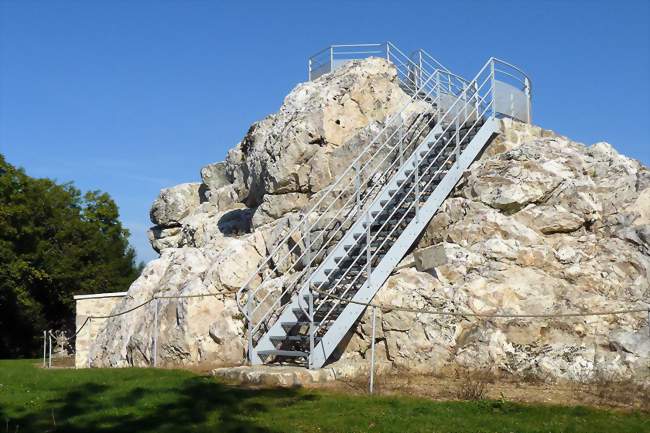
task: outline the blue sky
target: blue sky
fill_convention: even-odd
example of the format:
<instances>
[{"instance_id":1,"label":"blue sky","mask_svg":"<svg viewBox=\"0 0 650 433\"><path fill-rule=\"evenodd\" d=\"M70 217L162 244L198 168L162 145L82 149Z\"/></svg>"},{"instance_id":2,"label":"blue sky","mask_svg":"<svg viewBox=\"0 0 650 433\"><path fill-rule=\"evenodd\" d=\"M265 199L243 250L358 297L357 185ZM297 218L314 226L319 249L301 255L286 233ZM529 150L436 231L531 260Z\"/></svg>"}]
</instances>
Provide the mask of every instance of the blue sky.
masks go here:
<instances>
[{"instance_id":1,"label":"blue sky","mask_svg":"<svg viewBox=\"0 0 650 433\"><path fill-rule=\"evenodd\" d=\"M156 1L0 1L0 151L13 164L24 167L30 175L72 181L83 190L100 189L109 192L117 202L141 261L156 257L146 238L149 206L161 188L198 179L201 166L223 159L227 150L241 139L251 123L276 110L289 90L306 78L307 56L332 43L360 43L390 40L405 50L425 48L449 68L470 78L491 55L519 65L533 78L533 122L588 144L605 139L626 154L650 164L650 31L650 1L474 1L436 2L422 1L284 2Z\"/></svg>"}]
</instances>

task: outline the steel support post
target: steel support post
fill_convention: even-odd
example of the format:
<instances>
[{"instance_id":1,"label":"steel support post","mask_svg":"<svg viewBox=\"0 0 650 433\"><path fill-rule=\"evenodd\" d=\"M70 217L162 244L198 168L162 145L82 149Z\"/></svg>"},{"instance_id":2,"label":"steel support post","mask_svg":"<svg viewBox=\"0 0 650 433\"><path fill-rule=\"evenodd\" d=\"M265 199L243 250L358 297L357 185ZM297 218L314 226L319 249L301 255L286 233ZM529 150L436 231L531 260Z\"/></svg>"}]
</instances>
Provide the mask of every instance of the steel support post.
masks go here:
<instances>
[{"instance_id":1,"label":"steel support post","mask_svg":"<svg viewBox=\"0 0 650 433\"><path fill-rule=\"evenodd\" d=\"M376 329L376 307L372 307L372 326L371 349L371 359L370 374L369 393L373 395L374 387L374 381L375 359L375 351Z\"/></svg>"},{"instance_id":2,"label":"steel support post","mask_svg":"<svg viewBox=\"0 0 650 433\"><path fill-rule=\"evenodd\" d=\"M399 142L399 156L400 166L404 164L404 143L403 145L404 137L404 126L403 121L400 116L400 123L398 127L398 132L399 132L398 136Z\"/></svg>"},{"instance_id":3,"label":"steel support post","mask_svg":"<svg viewBox=\"0 0 650 433\"><path fill-rule=\"evenodd\" d=\"M47 331L43 331L43 368L47 367L46 366L46 360L47 354L46 356L47 350Z\"/></svg>"},{"instance_id":4,"label":"steel support post","mask_svg":"<svg viewBox=\"0 0 650 433\"><path fill-rule=\"evenodd\" d=\"M459 169L460 167L460 130L459 113L458 113L455 118L455 122L454 120L455 126L455 155L456 159L455 164Z\"/></svg>"},{"instance_id":5,"label":"steel support post","mask_svg":"<svg viewBox=\"0 0 650 433\"><path fill-rule=\"evenodd\" d=\"M152 356L153 364L153 368L157 367L158 340L159 313L159 299L156 298L154 301L154 323L153 348L153 352Z\"/></svg>"},{"instance_id":6,"label":"steel support post","mask_svg":"<svg viewBox=\"0 0 650 433\"><path fill-rule=\"evenodd\" d=\"M478 87L478 82L474 82L473 86L474 90L475 104L476 116L476 120L478 120L480 112L480 101Z\"/></svg>"},{"instance_id":7,"label":"steel support post","mask_svg":"<svg viewBox=\"0 0 650 433\"><path fill-rule=\"evenodd\" d=\"M311 57L308 61L308 81L311 81L312 79L312 61Z\"/></svg>"},{"instance_id":8,"label":"steel support post","mask_svg":"<svg viewBox=\"0 0 650 433\"><path fill-rule=\"evenodd\" d=\"M495 73L494 60L491 60L490 64L491 88L490 90L492 99L491 103L492 107L492 114L491 116L493 119L496 118L496 97L495 90L496 92L495 83Z\"/></svg>"},{"instance_id":9,"label":"steel support post","mask_svg":"<svg viewBox=\"0 0 650 433\"><path fill-rule=\"evenodd\" d=\"M311 284L312 272L310 272L307 281L307 286L309 291L308 296L308 314L310 323L309 330L309 350L308 365L309 369L313 369L313 359L312 355L315 347L315 342L314 309L313 294ZM311 246L311 234L309 231L309 227L305 224L307 233L306 234L306 255L307 263L306 267L310 266L312 260L311 253L312 255Z\"/></svg>"},{"instance_id":10,"label":"steel support post","mask_svg":"<svg viewBox=\"0 0 650 433\"><path fill-rule=\"evenodd\" d=\"M532 122L531 109L531 98L530 83L529 79L525 76L525 90L527 105L527 123L531 123Z\"/></svg>"},{"instance_id":11,"label":"steel support post","mask_svg":"<svg viewBox=\"0 0 650 433\"><path fill-rule=\"evenodd\" d=\"M422 55L422 51L420 50L418 50L419 59L419 63L418 78L418 89L421 88L422 84L422 74L423 66Z\"/></svg>"},{"instance_id":12,"label":"steel support post","mask_svg":"<svg viewBox=\"0 0 650 433\"><path fill-rule=\"evenodd\" d=\"M358 161L355 161L353 168L353 169L355 173L355 191L356 199L357 213L360 209L361 196L360 198L361 191L361 186L360 171L358 163Z\"/></svg>"},{"instance_id":13,"label":"steel support post","mask_svg":"<svg viewBox=\"0 0 650 433\"><path fill-rule=\"evenodd\" d=\"M367 270L368 286L372 287L371 275L372 271L372 267L371 260L372 256L371 249L371 230L370 228L371 224L371 220L370 211L368 210L366 214L367 226L366 232L367 252L366 251L367 259Z\"/></svg>"},{"instance_id":14,"label":"steel support post","mask_svg":"<svg viewBox=\"0 0 650 433\"><path fill-rule=\"evenodd\" d=\"M251 290L249 286L247 286L247 305L248 327L248 331L247 335L248 339L248 355L249 361L252 366L253 363L253 318L252 316L253 312L252 301L252 297Z\"/></svg>"},{"instance_id":15,"label":"steel support post","mask_svg":"<svg viewBox=\"0 0 650 433\"><path fill-rule=\"evenodd\" d=\"M419 218L420 210L419 212L420 204L420 172L419 174L420 166L420 157L419 152L416 152L415 159L415 176L414 174L415 182L415 216L416 222L419 222Z\"/></svg>"},{"instance_id":16,"label":"steel support post","mask_svg":"<svg viewBox=\"0 0 650 433\"><path fill-rule=\"evenodd\" d=\"M305 232L304 236L305 240L305 258L306 262L305 267L309 268L311 264L312 259L311 254L312 254L311 241L311 236L310 229L305 220L305 225ZM311 279L311 272L308 278L309 283ZM310 283L309 286L311 288Z\"/></svg>"},{"instance_id":17,"label":"steel support post","mask_svg":"<svg viewBox=\"0 0 650 433\"><path fill-rule=\"evenodd\" d=\"M314 313L314 309L313 294L310 287L308 297L309 318L310 322L309 331L309 352L308 363L309 369L313 369L313 356L315 344L315 334Z\"/></svg>"},{"instance_id":18,"label":"steel support post","mask_svg":"<svg viewBox=\"0 0 650 433\"><path fill-rule=\"evenodd\" d=\"M332 46L330 46L330 68L329 72L331 72L333 71L334 63L333 65L334 55L334 47Z\"/></svg>"}]
</instances>

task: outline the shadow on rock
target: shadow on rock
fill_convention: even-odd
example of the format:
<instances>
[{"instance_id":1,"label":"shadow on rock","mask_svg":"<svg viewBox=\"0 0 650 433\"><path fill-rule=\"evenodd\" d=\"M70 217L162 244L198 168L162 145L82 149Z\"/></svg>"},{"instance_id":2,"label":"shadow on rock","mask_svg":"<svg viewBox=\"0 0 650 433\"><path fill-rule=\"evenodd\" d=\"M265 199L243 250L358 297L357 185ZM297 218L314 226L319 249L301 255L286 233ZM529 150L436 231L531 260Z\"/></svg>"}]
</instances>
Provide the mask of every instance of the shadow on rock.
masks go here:
<instances>
[{"instance_id":1,"label":"shadow on rock","mask_svg":"<svg viewBox=\"0 0 650 433\"><path fill-rule=\"evenodd\" d=\"M236 210L229 211L222 215L217 224L220 231L225 235L239 235L250 232L251 228L253 211L250 209L234 209Z\"/></svg>"}]
</instances>

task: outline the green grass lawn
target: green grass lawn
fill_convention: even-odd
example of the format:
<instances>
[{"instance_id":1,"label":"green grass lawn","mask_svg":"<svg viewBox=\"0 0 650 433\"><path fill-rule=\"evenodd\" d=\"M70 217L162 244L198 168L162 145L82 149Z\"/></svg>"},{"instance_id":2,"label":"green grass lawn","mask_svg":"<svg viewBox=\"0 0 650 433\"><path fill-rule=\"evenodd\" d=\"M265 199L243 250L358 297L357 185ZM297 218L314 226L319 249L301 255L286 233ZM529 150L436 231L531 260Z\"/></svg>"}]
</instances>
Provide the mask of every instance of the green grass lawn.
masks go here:
<instances>
[{"instance_id":1,"label":"green grass lawn","mask_svg":"<svg viewBox=\"0 0 650 433\"><path fill-rule=\"evenodd\" d=\"M650 432L650 415L637 412L627 413L598 410L582 407L534 406L494 401L466 402L441 402L409 397L374 397L295 389L266 389L260 390L229 386L209 377L200 376L187 371L140 369L45 370L35 367L36 361L14 360L0 362L0 432L77 432L81 433L108 432L175 432L396 432L400 433L421 432Z\"/></svg>"}]
</instances>

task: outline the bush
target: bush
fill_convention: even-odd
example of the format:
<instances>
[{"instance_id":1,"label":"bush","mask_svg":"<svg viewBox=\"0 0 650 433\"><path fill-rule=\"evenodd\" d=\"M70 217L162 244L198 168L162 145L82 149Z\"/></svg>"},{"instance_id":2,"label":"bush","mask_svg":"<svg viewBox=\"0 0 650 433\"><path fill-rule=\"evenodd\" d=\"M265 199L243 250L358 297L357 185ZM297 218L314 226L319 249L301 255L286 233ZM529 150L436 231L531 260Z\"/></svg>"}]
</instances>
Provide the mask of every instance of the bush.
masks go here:
<instances>
[{"instance_id":1,"label":"bush","mask_svg":"<svg viewBox=\"0 0 650 433\"><path fill-rule=\"evenodd\" d=\"M486 398L488 390L488 385L492 380L492 373L487 369L471 369L463 367L456 370L456 376L460 381L459 387L457 391L457 398L461 400L469 400L473 401L482 400Z\"/></svg>"}]
</instances>

